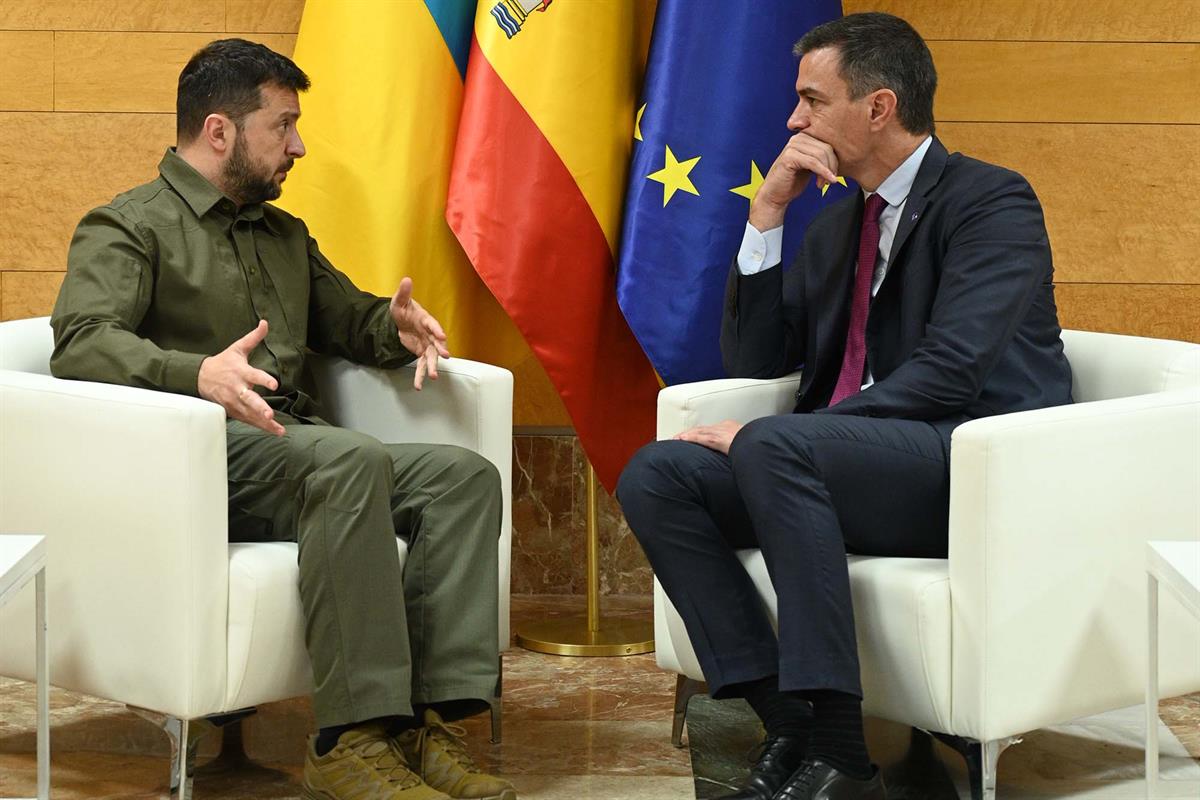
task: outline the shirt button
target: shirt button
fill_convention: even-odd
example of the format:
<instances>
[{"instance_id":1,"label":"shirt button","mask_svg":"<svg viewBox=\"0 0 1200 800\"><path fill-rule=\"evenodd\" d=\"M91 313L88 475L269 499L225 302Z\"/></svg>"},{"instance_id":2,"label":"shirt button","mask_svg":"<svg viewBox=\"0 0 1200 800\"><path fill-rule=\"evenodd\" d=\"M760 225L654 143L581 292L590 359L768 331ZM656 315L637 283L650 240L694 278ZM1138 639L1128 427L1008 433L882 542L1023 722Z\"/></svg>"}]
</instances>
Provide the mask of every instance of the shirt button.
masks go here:
<instances>
[{"instance_id":1,"label":"shirt button","mask_svg":"<svg viewBox=\"0 0 1200 800\"><path fill-rule=\"evenodd\" d=\"M764 258L764 252L756 250L752 254L753 260L757 262L762 262Z\"/></svg>"}]
</instances>

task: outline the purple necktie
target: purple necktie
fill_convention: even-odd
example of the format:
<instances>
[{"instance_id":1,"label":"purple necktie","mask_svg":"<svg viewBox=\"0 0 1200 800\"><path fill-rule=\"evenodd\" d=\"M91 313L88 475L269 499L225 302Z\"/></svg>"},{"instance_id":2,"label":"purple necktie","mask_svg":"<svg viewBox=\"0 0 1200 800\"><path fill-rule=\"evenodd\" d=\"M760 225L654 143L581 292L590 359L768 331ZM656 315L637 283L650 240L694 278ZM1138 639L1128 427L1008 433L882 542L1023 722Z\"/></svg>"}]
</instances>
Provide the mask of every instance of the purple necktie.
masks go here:
<instances>
[{"instance_id":1,"label":"purple necktie","mask_svg":"<svg viewBox=\"0 0 1200 800\"><path fill-rule=\"evenodd\" d=\"M833 406L842 400L859 392L861 388L866 356L865 331L871 295L871 287L878 256L880 235L879 216L887 203L877 192L866 199L860 237L850 317L843 360L838 380L829 405Z\"/></svg>"}]
</instances>

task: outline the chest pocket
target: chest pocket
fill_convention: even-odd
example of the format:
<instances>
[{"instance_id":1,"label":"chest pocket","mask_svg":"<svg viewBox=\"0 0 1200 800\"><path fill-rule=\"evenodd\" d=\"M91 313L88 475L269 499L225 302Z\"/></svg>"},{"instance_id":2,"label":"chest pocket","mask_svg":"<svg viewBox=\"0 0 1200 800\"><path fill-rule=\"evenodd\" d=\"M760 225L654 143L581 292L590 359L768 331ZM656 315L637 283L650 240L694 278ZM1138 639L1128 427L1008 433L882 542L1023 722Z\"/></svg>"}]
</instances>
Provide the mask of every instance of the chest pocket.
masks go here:
<instances>
[{"instance_id":1,"label":"chest pocket","mask_svg":"<svg viewBox=\"0 0 1200 800\"><path fill-rule=\"evenodd\" d=\"M307 322L310 285L306 250L302 242L293 245L261 228L255 231L255 241L264 287L273 297L288 327L289 337L301 348L307 339Z\"/></svg>"}]
</instances>

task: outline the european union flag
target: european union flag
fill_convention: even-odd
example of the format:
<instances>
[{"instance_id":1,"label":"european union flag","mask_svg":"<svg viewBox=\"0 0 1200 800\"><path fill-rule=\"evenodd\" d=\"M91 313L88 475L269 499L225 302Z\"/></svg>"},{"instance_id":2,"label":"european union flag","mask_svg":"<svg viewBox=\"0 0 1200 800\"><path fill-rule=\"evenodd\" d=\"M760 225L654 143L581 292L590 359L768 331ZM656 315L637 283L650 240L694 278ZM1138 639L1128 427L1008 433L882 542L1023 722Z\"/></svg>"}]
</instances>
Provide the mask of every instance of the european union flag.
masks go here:
<instances>
[{"instance_id":1,"label":"european union flag","mask_svg":"<svg viewBox=\"0 0 1200 800\"><path fill-rule=\"evenodd\" d=\"M626 318L657 372L669 384L723 377L718 341L725 279L742 240L753 192L791 135L785 124L796 102L795 87L797 64L791 48L809 28L841 15L840 0L763 0L731 3L726 0L660 0L657 11L629 179L618 273L618 300ZM849 191L836 184L824 196L812 185L790 206L784 229L784 266L798 249L807 223L818 211Z\"/></svg>"}]
</instances>

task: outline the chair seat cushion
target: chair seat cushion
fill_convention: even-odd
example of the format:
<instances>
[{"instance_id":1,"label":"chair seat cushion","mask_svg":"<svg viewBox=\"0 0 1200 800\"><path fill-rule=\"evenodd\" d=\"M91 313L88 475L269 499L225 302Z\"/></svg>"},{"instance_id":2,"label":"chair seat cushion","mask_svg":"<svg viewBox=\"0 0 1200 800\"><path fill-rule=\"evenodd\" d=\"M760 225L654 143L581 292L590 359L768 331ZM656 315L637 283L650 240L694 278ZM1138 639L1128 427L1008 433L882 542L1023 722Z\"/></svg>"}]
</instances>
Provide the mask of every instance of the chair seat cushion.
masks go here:
<instances>
[{"instance_id":1,"label":"chair seat cushion","mask_svg":"<svg viewBox=\"0 0 1200 800\"><path fill-rule=\"evenodd\" d=\"M290 542L263 542L259 543L230 543L229 550L228 679L226 709L237 709L311 693L313 685L310 662L304 643L304 620L299 591L298 546ZM407 557L407 545L397 538L402 568Z\"/></svg>"},{"instance_id":2,"label":"chair seat cushion","mask_svg":"<svg viewBox=\"0 0 1200 800\"><path fill-rule=\"evenodd\" d=\"M848 557L864 693L864 711L870 715L901 721L930 730L947 730L951 698L951 613L948 560L852 556ZM656 647L659 666L698 680L704 679L681 619L655 580ZM760 550L742 550L737 554L763 598L773 623L777 620L777 600Z\"/></svg>"}]
</instances>

